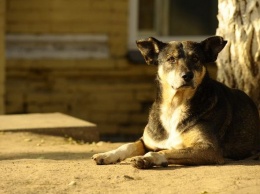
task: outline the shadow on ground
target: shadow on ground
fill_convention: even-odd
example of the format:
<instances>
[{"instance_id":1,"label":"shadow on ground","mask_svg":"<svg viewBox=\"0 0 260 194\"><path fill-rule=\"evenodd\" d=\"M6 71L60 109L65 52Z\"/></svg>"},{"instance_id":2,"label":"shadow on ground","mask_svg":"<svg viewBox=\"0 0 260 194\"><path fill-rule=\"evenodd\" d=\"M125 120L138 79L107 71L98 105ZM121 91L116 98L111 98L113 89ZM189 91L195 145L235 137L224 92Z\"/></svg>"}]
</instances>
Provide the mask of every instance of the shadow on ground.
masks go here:
<instances>
[{"instance_id":1,"label":"shadow on ground","mask_svg":"<svg viewBox=\"0 0 260 194\"><path fill-rule=\"evenodd\" d=\"M80 152L75 153L69 152L47 152L39 153L35 152L37 153L16 153L0 155L0 160L11 160L30 159L41 159L60 160L83 160L90 159L94 153L86 152Z\"/></svg>"},{"instance_id":2,"label":"shadow on ground","mask_svg":"<svg viewBox=\"0 0 260 194\"><path fill-rule=\"evenodd\" d=\"M93 154L97 153L95 152L40 152L42 153L37 152L33 153L12 153L1 155L0 156L0 160L14 160L29 159L33 159L40 160L38 159L45 160L43 159L50 160L87 160L91 158ZM225 165L235 165L252 166L259 165L260 167L260 160L237 160L239 161L228 160ZM201 166L187 166L171 165L167 168L159 167L153 168L150 170L169 170L169 168L191 168L189 167L195 168Z\"/></svg>"}]
</instances>

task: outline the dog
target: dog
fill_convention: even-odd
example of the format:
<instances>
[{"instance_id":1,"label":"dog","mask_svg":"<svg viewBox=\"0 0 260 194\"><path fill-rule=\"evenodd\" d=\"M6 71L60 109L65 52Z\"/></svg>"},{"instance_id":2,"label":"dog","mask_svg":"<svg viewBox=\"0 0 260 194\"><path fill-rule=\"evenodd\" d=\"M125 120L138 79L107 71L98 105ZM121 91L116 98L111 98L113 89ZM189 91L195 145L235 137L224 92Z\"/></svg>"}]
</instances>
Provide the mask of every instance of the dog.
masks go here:
<instances>
[{"instance_id":1,"label":"dog","mask_svg":"<svg viewBox=\"0 0 260 194\"><path fill-rule=\"evenodd\" d=\"M219 36L212 36L200 42L186 41L179 42L175 41L167 43L162 42L152 37L142 40L137 41L137 46L144 58L147 64L158 66L158 70L156 82L157 88L157 92L155 100L150 110L148 122L140 139L135 142L125 144L114 150L93 155L92 159L99 165L117 163L128 158L133 166L140 169L145 169L155 167L166 167L170 164L187 165L201 165L224 164L226 158L238 160L250 157L257 149L260 143L260 125L259 114L255 104L245 93L239 90L229 88L223 84L210 78L206 68L206 64L215 62L219 53L225 46L227 41Z\"/></svg>"}]
</instances>

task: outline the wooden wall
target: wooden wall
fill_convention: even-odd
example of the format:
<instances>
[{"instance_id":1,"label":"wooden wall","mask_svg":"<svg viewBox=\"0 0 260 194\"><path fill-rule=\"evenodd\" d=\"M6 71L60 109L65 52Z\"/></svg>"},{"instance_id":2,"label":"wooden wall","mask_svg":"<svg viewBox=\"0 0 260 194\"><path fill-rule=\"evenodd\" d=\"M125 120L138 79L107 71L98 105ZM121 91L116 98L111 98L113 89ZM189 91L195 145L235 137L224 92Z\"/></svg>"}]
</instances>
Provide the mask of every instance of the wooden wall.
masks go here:
<instances>
[{"instance_id":1,"label":"wooden wall","mask_svg":"<svg viewBox=\"0 0 260 194\"><path fill-rule=\"evenodd\" d=\"M4 102L5 84L5 52L4 48L5 42L5 0L0 0L0 114L3 114L4 112Z\"/></svg>"},{"instance_id":2,"label":"wooden wall","mask_svg":"<svg viewBox=\"0 0 260 194\"><path fill-rule=\"evenodd\" d=\"M103 35L107 37L106 46L107 46L109 55L105 58L76 58L70 57L69 59L47 58L8 58L7 62L6 105L6 109L7 113L55 112L58 111L90 121L98 124L101 134L122 135L140 134L145 126L149 109L154 97L154 87L155 67L147 66L144 64L133 64L127 59L128 21L128 0L26 0L8 0L7 5L7 10L6 27L7 35L34 35L39 36L48 34L60 36L68 34L76 37L80 35Z\"/></svg>"}]
</instances>

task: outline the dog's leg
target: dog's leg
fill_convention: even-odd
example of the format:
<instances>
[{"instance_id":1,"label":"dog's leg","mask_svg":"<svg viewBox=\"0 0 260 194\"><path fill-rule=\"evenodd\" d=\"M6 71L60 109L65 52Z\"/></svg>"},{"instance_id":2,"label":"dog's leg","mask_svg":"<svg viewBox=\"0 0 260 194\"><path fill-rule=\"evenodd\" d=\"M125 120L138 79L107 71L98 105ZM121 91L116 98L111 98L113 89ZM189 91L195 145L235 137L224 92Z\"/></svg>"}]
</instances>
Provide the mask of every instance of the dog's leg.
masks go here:
<instances>
[{"instance_id":1,"label":"dog's leg","mask_svg":"<svg viewBox=\"0 0 260 194\"><path fill-rule=\"evenodd\" d=\"M126 159L127 158L135 156L144 155L146 151L142 140L138 140L137 142L125 144L114 150L109 151L104 153L101 153L93 155L92 159L99 165L107 164L111 164L119 162Z\"/></svg>"},{"instance_id":2,"label":"dog's leg","mask_svg":"<svg viewBox=\"0 0 260 194\"><path fill-rule=\"evenodd\" d=\"M195 146L195 147L180 149L163 150L158 152L149 152L143 156L141 156L133 157L131 161L133 166L137 168L143 169L150 168L154 166L161 166L165 167L169 164L193 165L197 165L218 164L223 164L224 160L222 156L216 151L213 148L209 147Z\"/></svg>"}]
</instances>

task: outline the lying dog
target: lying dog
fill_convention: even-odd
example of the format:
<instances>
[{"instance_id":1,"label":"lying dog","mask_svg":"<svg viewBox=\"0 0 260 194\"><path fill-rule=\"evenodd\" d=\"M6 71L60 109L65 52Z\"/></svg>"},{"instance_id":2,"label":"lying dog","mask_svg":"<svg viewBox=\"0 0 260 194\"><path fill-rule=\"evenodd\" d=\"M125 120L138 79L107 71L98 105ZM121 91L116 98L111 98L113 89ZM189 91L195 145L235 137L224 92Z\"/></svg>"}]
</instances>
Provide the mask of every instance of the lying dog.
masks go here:
<instances>
[{"instance_id":1,"label":"lying dog","mask_svg":"<svg viewBox=\"0 0 260 194\"><path fill-rule=\"evenodd\" d=\"M148 124L146 126L142 138L136 142L126 144L114 150L103 153L96 154L92 157L97 164L110 164L119 162L127 158L132 157L131 162L134 167L142 169L157 166L168 166L168 164L195 165L220 164L224 164L224 158L237 159L243 159L252 155L252 154L260 144L260 124L258 111L254 103L244 92L235 89L231 89L209 77L205 65L216 60L219 52L223 49L227 42L221 37L215 36L207 39L199 43L190 41L164 43L153 38L137 41L137 45L145 60L149 64L153 64L158 66L157 82L157 95L150 111Z\"/></svg>"}]
</instances>

